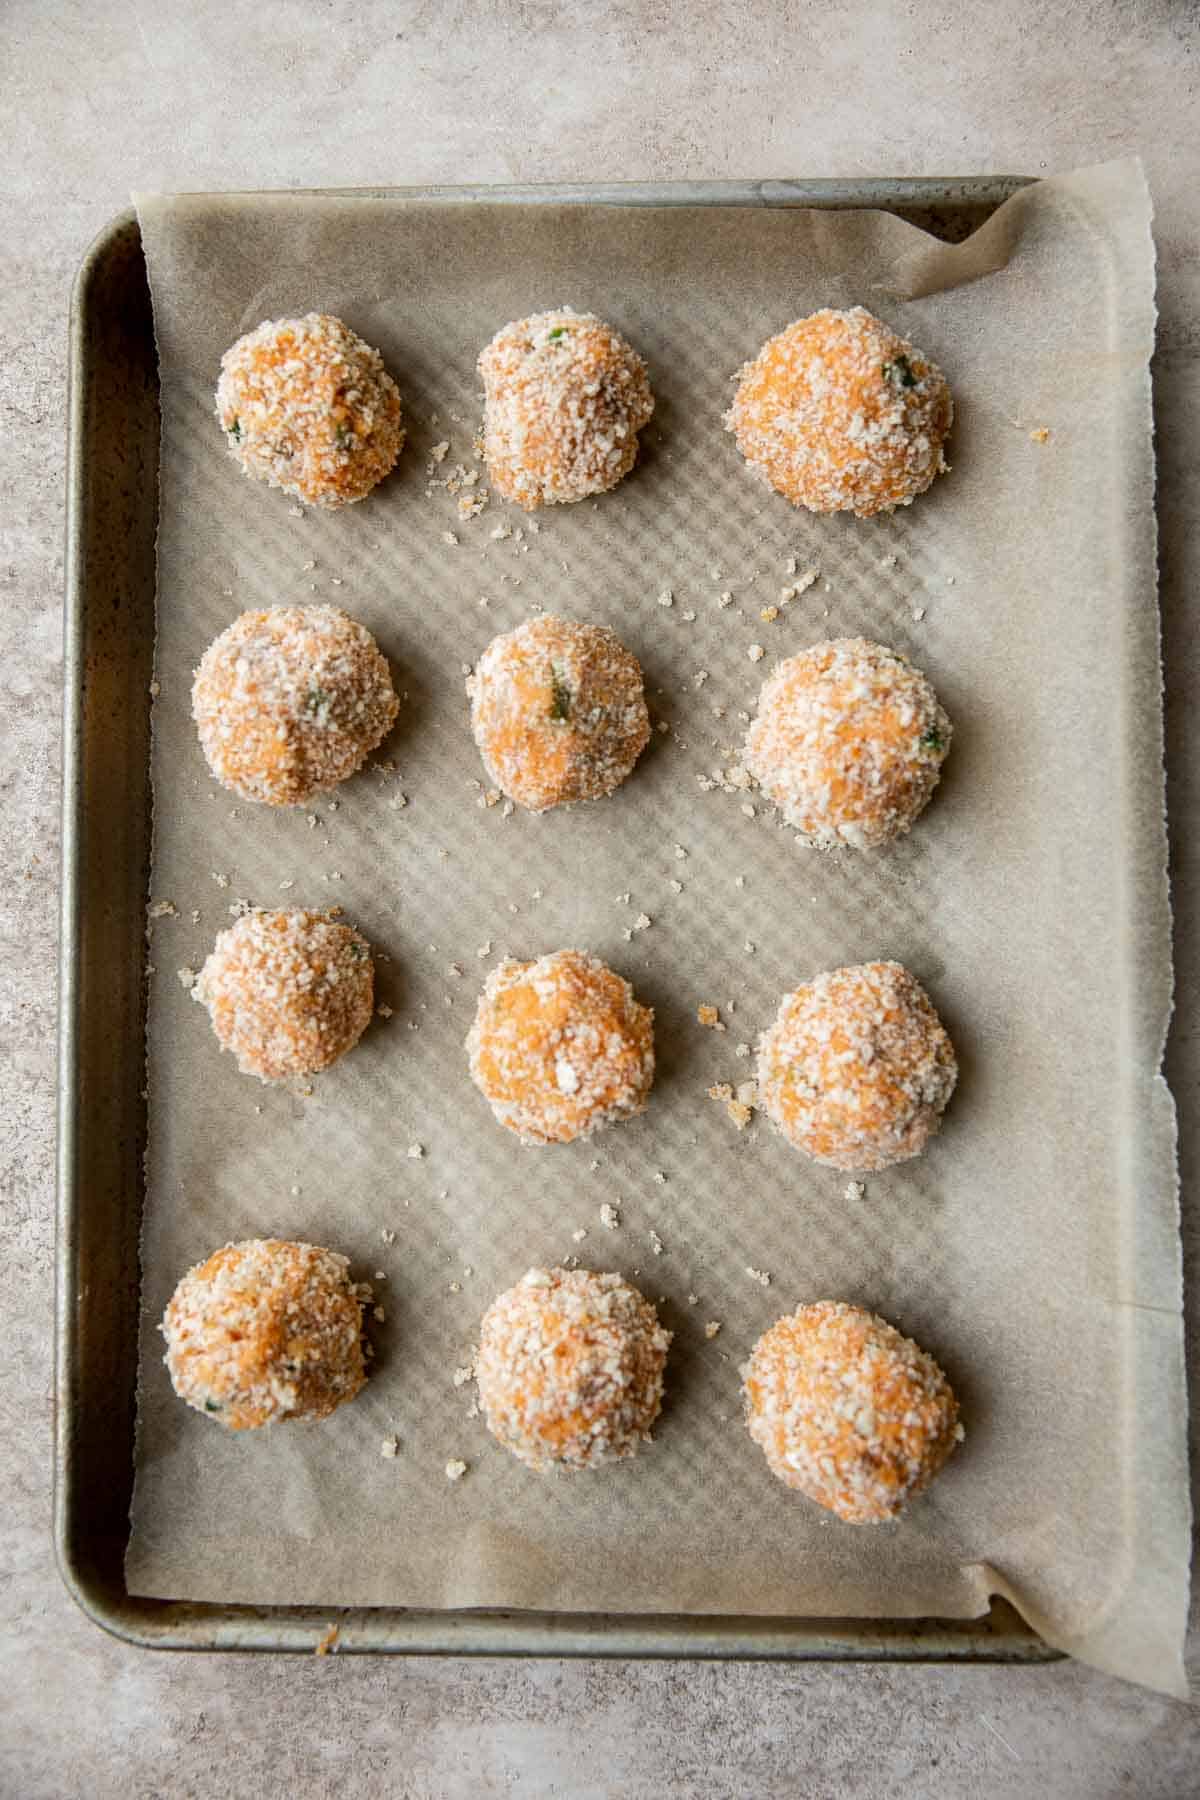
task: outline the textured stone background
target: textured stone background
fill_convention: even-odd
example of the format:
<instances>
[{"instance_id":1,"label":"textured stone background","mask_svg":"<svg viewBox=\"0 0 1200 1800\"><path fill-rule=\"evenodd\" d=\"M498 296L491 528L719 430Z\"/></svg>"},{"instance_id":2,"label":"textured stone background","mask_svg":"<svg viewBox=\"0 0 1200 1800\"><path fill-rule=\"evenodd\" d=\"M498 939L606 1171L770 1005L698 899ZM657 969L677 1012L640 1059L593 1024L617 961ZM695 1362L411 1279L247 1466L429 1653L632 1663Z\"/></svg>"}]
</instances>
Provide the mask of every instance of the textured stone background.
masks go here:
<instances>
[{"instance_id":1,"label":"textured stone background","mask_svg":"<svg viewBox=\"0 0 1200 1800\"><path fill-rule=\"evenodd\" d=\"M1200 1792L1200 1718L1190 1709L1069 1665L1023 1670L276 1659L150 1655L109 1640L77 1613L58 1582L49 1545L49 1465L64 353L69 285L85 245L135 188L172 190L432 181L1054 171L1140 149L1156 196L1162 322L1156 371L1170 782L1180 954L1179 1011L1167 1066L1184 1114L1184 1208L1195 1172L1197 855L1190 827L1200 801L1200 765L1187 727L1199 672L1194 596L1200 588L1200 98L1200 18L1193 0L849 1L732 0L402 4L373 0L157 0L2 0L0 23L0 593L8 647L0 666L0 1046L0 1309L7 1376L0 1393L0 1797L435 1795L488 1795L919 1796L1188 1797ZM1200 1236L1190 1218L1185 1236L1193 1289L1200 1275Z\"/></svg>"}]
</instances>

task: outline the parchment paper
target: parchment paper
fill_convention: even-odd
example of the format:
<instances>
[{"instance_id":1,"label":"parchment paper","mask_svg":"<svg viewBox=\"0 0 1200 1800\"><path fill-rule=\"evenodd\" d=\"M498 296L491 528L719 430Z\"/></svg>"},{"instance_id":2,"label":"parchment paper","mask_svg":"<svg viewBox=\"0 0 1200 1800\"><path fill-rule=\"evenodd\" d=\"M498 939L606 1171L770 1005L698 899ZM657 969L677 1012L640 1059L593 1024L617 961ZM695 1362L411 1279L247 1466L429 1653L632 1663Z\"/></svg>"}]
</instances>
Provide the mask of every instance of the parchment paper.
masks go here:
<instances>
[{"instance_id":1,"label":"parchment paper","mask_svg":"<svg viewBox=\"0 0 1200 1800\"><path fill-rule=\"evenodd\" d=\"M1139 165L1126 162L1038 184L955 249L881 213L573 207L303 195L145 198L140 203L162 363L163 431L153 898L179 910L153 920L149 1052L151 1108L138 1470L127 1574L137 1593L240 1602L970 1617L1003 1592L1050 1641L1115 1672L1180 1693L1188 1543L1173 1110L1157 1069L1170 1000L1148 359L1154 330L1149 205ZM957 398L951 474L911 508L873 522L800 515L750 477L721 421L735 371L767 335L820 304L873 307L945 367ZM929 1495L889 1527L847 1528L775 1482L741 1425L737 1372L757 1334L785 1309L838 1296L876 1308L937 1354L960 1393L968 1438ZM916 1163L867 1179L860 1198L757 1121L740 1136L706 1088L752 1074L744 1054L787 990L821 968L891 955L920 974L953 1034L962 1072L941 1139ZM799 846L764 802L698 779L737 765L744 718L774 660L829 635L862 632L898 647L929 672L956 726L942 789L910 838L887 854L821 854ZM468 1365L483 1307L530 1266L573 1257L637 1280L676 1335L656 1447L630 1465L576 1479L535 1478L491 1441L454 1371ZM367 1391L327 1423L228 1436L172 1396L156 1325L179 1274L225 1240L271 1233L345 1250L386 1308ZM378 634L405 697L398 727L369 770L309 816L238 803L209 779L189 716L190 674L210 639L246 606L337 601ZM658 403L636 472L611 496L527 518L496 500L468 522L431 478L476 469L477 351L503 321L562 302L608 317L646 354ZM647 1115L576 1146L526 1150L498 1127L468 1079L462 1044L484 976L497 957L588 946L624 972L657 1013L658 1078ZM462 677L490 637L540 607L612 624L643 661L657 732L634 776L611 801L536 818L484 804ZM325 516L245 479L227 454L211 408L220 352L259 320L316 308L341 315L382 352L403 393L410 437L394 476L366 503ZM315 1082L269 1089L240 1074L181 983L239 903L340 905L381 951L380 1016L351 1057ZM791 555L822 578L770 623ZM696 1023L704 1002L720 1006L724 1034Z\"/></svg>"}]
</instances>

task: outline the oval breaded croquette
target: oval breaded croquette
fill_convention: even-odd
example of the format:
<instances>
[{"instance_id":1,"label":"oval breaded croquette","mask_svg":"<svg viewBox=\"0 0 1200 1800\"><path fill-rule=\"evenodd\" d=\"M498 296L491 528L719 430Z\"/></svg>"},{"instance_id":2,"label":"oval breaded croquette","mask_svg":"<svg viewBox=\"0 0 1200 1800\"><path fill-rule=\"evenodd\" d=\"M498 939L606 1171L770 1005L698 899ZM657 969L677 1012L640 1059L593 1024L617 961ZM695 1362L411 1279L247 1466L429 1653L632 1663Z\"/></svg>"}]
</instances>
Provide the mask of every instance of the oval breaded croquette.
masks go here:
<instances>
[{"instance_id":1,"label":"oval breaded croquette","mask_svg":"<svg viewBox=\"0 0 1200 1800\"><path fill-rule=\"evenodd\" d=\"M302 1242L254 1239L225 1245L180 1279L160 1325L167 1344L165 1360L176 1392L187 1404L233 1430L253 1429L286 1419L323 1419L356 1395L364 1384L363 1308L372 1296L370 1286L350 1282L346 1256Z\"/></svg>"},{"instance_id":2,"label":"oval breaded croquette","mask_svg":"<svg viewBox=\"0 0 1200 1800\"><path fill-rule=\"evenodd\" d=\"M247 911L220 934L191 991L207 1007L217 1039L234 1055L241 1070L268 1082L327 1069L358 1042L373 1013L374 974L370 946L357 931L322 912L296 909Z\"/></svg>"},{"instance_id":3,"label":"oval breaded croquette","mask_svg":"<svg viewBox=\"0 0 1200 1800\"><path fill-rule=\"evenodd\" d=\"M530 511L546 504L573 502L613 489L631 469L637 456L637 434L652 415L654 402L644 361L616 330L594 315L564 307L506 324L478 357L485 390L484 453L494 491Z\"/></svg>"},{"instance_id":4,"label":"oval breaded croquette","mask_svg":"<svg viewBox=\"0 0 1200 1800\"><path fill-rule=\"evenodd\" d=\"M943 449L953 418L953 401L944 375L924 354L859 305L847 311L822 310L792 324L764 344L758 355L741 369L738 389L725 421L751 469L794 504L817 513L851 511L863 518L909 503L947 469Z\"/></svg>"},{"instance_id":5,"label":"oval breaded croquette","mask_svg":"<svg viewBox=\"0 0 1200 1800\"><path fill-rule=\"evenodd\" d=\"M653 1011L636 1000L630 983L586 952L568 948L525 963L506 958L488 977L467 1042L471 1077L487 1099L497 1120L528 1144L564 1143L589 1136L597 1127L642 1113L654 1075Z\"/></svg>"},{"instance_id":6,"label":"oval breaded croquette","mask_svg":"<svg viewBox=\"0 0 1200 1800\"><path fill-rule=\"evenodd\" d=\"M660 1410L665 1362L672 1335L660 1325L654 1307L616 1273L536 1268L495 1300L483 1317L475 1366L481 1409L494 1437L531 1469L588 1469L633 1456L650 1438L650 1429Z\"/></svg>"},{"instance_id":7,"label":"oval breaded croquette","mask_svg":"<svg viewBox=\"0 0 1200 1800\"><path fill-rule=\"evenodd\" d=\"M821 1163L848 1172L875 1171L918 1155L935 1132L957 1081L957 1064L952 1044L930 1000L916 979L900 963L885 961L840 968L821 974L784 997L776 1018L759 1043L757 1074L759 1102L792 1144Z\"/></svg>"},{"instance_id":8,"label":"oval breaded croquette","mask_svg":"<svg viewBox=\"0 0 1200 1800\"><path fill-rule=\"evenodd\" d=\"M388 665L370 631L336 607L322 605L304 608L281 607L243 613L209 646L195 674L191 701L202 748L214 776L242 798L275 806L302 806L355 773L392 727L399 709Z\"/></svg>"},{"instance_id":9,"label":"oval breaded croquette","mask_svg":"<svg viewBox=\"0 0 1200 1800\"><path fill-rule=\"evenodd\" d=\"M880 1522L893 1518L934 1479L964 1435L953 1390L934 1359L882 1319L853 1305L823 1300L779 1320L759 1338L743 1371L747 1427L775 1476L849 1523Z\"/></svg>"},{"instance_id":10,"label":"oval breaded croquette","mask_svg":"<svg viewBox=\"0 0 1200 1800\"><path fill-rule=\"evenodd\" d=\"M314 506L330 509L362 499L392 470L404 441L400 395L379 354L336 317L312 312L302 317L265 322L236 341L222 356L215 408L230 451L246 473Z\"/></svg>"},{"instance_id":11,"label":"oval breaded croquette","mask_svg":"<svg viewBox=\"0 0 1200 1800\"><path fill-rule=\"evenodd\" d=\"M610 794L628 776L651 735L640 664L611 629L552 616L538 616L490 642L466 684L471 700L473 734L491 780L517 803L534 812Z\"/></svg>"},{"instance_id":12,"label":"oval breaded croquette","mask_svg":"<svg viewBox=\"0 0 1200 1800\"><path fill-rule=\"evenodd\" d=\"M867 639L849 638L820 643L780 664L764 684L746 742L746 766L789 824L819 848L845 843L858 848L877 848L907 831L930 800L950 745L952 727L927 677L900 654Z\"/></svg>"}]
</instances>

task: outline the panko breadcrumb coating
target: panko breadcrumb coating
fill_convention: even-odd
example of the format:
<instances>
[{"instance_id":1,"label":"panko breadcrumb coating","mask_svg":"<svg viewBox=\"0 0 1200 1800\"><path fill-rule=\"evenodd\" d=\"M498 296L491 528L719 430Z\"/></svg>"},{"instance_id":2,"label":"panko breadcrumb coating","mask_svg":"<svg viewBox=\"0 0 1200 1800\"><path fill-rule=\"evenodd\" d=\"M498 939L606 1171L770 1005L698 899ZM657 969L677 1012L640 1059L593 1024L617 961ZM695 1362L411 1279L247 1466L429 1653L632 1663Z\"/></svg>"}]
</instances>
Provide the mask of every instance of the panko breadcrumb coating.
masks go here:
<instances>
[{"instance_id":1,"label":"panko breadcrumb coating","mask_svg":"<svg viewBox=\"0 0 1200 1800\"><path fill-rule=\"evenodd\" d=\"M531 1469L586 1469L633 1456L650 1438L650 1428L660 1411L665 1361L672 1334L662 1328L652 1305L616 1273L536 1268L492 1303L482 1321L476 1367L480 1403L487 1425L498 1441Z\"/></svg>"},{"instance_id":2,"label":"panko breadcrumb coating","mask_svg":"<svg viewBox=\"0 0 1200 1800\"><path fill-rule=\"evenodd\" d=\"M610 794L627 777L650 737L641 666L611 629L548 615L536 617L490 642L466 686L472 702L472 730L491 780L516 802L534 812Z\"/></svg>"},{"instance_id":3,"label":"panko breadcrumb coating","mask_svg":"<svg viewBox=\"0 0 1200 1800\"><path fill-rule=\"evenodd\" d=\"M846 1172L875 1171L918 1155L937 1129L956 1082L957 1066L952 1044L930 1000L916 979L900 964L888 961L841 968L819 975L784 998L777 1017L760 1041L757 1071L759 1103L792 1144L820 1162Z\"/></svg>"},{"instance_id":4,"label":"panko breadcrumb coating","mask_svg":"<svg viewBox=\"0 0 1200 1800\"><path fill-rule=\"evenodd\" d=\"M372 1289L349 1281L347 1257L303 1242L269 1239L230 1243L190 1270L178 1284L160 1325L167 1343L166 1362L176 1393L190 1406L233 1430L251 1429L289 1418L323 1419L358 1393L365 1381L362 1318Z\"/></svg>"},{"instance_id":5,"label":"panko breadcrumb coating","mask_svg":"<svg viewBox=\"0 0 1200 1800\"><path fill-rule=\"evenodd\" d=\"M329 509L362 499L392 470L404 441L400 395L379 354L336 317L312 312L300 318L266 321L239 339L222 357L215 408L230 451L246 473L308 503Z\"/></svg>"},{"instance_id":6,"label":"panko breadcrumb coating","mask_svg":"<svg viewBox=\"0 0 1200 1800\"><path fill-rule=\"evenodd\" d=\"M592 314L562 307L503 326L478 358L485 391L484 452L494 491L531 511L544 504L573 502L612 489L631 470L637 454L637 433L651 417L654 405L644 361L616 330Z\"/></svg>"},{"instance_id":7,"label":"panko breadcrumb coating","mask_svg":"<svg viewBox=\"0 0 1200 1800\"><path fill-rule=\"evenodd\" d=\"M850 1523L891 1520L934 1479L964 1435L954 1394L934 1359L878 1316L846 1303L822 1300L777 1321L760 1337L743 1369L747 1427L777 1478Z\"/></svg>"},{"instance_id":8,"label":"panko breadcrumb coating","mask_svg":"<svg viewBox=\"0 0 1200 1800\"><path fill-rule=\"evenodd\" d=\"M819 848L843 844L873 849L906 832L927 804L937 784L953 731L929 680L900 654L869 640L854 638L819 643L780 664L764 684L746 742L746 766L789 824Z\"/></svg>"},{"instance_id":9,"label":"panko breadcrumb coating","mask_svg":"<svg viewBox=\"0 0 1200 1800\"><path fill-rule=\"evenodd\" d=\"M212 772L222 784L245 799L277 806L303 805L355 773L390 730L399 708L388 665L370 631L338 608L323 605L304 608L281 607L243 613L208 648L193 679L192 704L202 747Z\"/></svg>"},{"instance_id":10,"label":"panko breadcrumb coating","mask_svg":"<svg viewBox=\"0 0 1200 1800\"><path fill-rule=\"evenodd\" d=\"M207 1007L219 1043L234 1054L241 1070L267 1081L323 1071L355 1045L371 1019L373 1006L373 966L369 944L358 932L320 912L297 908L274 911L256 909L244 914L220 934L191 991Z\"/></svg>"},{"instance_id":11,"label":"panko breadcrumb coating","mask_svg":"<svg viewBox=\"0 0 1200 1800\"><path fill-rule=\"evenodd\" d=\"M792 503L818 513L851 511L863 518L909 503L947 469L942 448L953 419L953 402L943 373L921 352L862 307L843 312L826 309L794 323L765 343L755 359L740 370L740 383L725 422L751 468Z\"/></svg>"},{"instance_id":12,"label":"panko breadcrumb coating","mask_svg":"<svg viewBox=\"0 0 1200 1800\"><path fill-rule=\"evenodd\" d=\"M466 1041L472 1078L488 1100L498 1121L528 1144L566 1143L587 1136L601 1125L633 1117L643 1111L654 1074L653 1011L636 1000L631 985L595 957L570 948L523 963L508 958L492 971L479 1001L475 1020Z\"/></svg>"}]
</instances>

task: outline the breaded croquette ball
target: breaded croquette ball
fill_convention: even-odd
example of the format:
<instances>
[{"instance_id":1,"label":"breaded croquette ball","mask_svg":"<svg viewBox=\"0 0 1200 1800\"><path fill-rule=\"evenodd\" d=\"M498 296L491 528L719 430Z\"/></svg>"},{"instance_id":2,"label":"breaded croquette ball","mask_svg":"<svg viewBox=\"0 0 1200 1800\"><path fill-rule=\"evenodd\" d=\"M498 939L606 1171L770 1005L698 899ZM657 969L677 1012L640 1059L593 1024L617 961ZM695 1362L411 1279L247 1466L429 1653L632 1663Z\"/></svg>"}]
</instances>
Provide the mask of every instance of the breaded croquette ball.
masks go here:
<instances>
[{"instance_id":1,"label":"breaded croquette ball","mask_svg":"<svg viewBox=\"0 0 1200 1800\"><path fill-rule=\"evenodd\" d=\"M243 613L208 648L196 672L192 693L193 714L210 768L220 782L243 798L276 806L304 805L356 772L391 729L399 708L388 665L369 630L335 607L281 607Z\"/></svg>"},{"instance_id":2,"label":"breaded croquette ball","mask_svg":"<svg viewBox=\"0 0 1200 1800\"><path fill-rule=\"evenodd\" d=\"M819 975L784 998L776 1018L759 1044L757 1076L760 1104L792 1144L820 1162L846 1172L875 1171L918 1155L937 1129L956 1082L957 1066L952 1044L923 988L902 965L890 961L840 968Z\"/></svg>"},{"instance_id":3,"label":"breaded croquette ball","mask_svg":"<svg viewBox=\"0 0 1200 1800\"><path fill-rule=\"evenodd\" d=\"M930 800L950 745L952 728L928 679L899 653L860 637L820 643L780 664L764 684L746 742L746 766L787 822L816 846L878 847L906 832Z\"/></svg>"},{"instance_id":4,"label":"breaded croquette ball","mask_svg":"<svg viewBox=\"0 0 1200 1800\"><path fill-rule=\"evenodd\" d=\"M267 1081L315 1073L328 1068L356 1044L371 1018L373 1007L373 966L369 944L357 931L321 912L296 908L274 911L253 909L221 932L191 991L208 1008L214 1032L223 1047L233 1053L241 1070Z\"/></svg>"},{"instance_id":5,"label":"breaded croquette ball","mask_svg":"<svg viewBox=\"0 0 1200 1800\"><path fill-rule=\"evenodd\" d=\"M531 1469L588 1469L633 1456L650 1438L650 1428L660 1411L664 1365L672 1334L662 1328L652 1305L616 1273L536 1268L491 1304L483 1319L475 1367L481 1406L487 1425L498 1441Z\"/></svg>"},{"instance_id":6,"label":"breaded croquette ball","mask_svg":"<svg viewBox=\"0 0 1200 1800\"><path fill-rule=\"evenodd\" d=\"M542 615L491 641L466 685L472 702L472 729L490 779L516 802L537 814L555 806L607 796L628 776L650 736L641 665L610 628Z\"/></svg>"},{"instance_id":7,"label":"breaded croquette ball","mask_svg":"<svg viewBox=\"0 0 1200 1800\"><path fill-rule=\"evenodd\" d=\"M792 503L817 513L851 511L863 518L909 503L947 469L942 449L953 419L952 395L943 374L925 355L860 306L844 312L825 309L794 323L765 343L755 359L740 370L740 383L726 421L750 467Z\"/></svg>"},{"instance_id":8,"label":"breaded croquette ball","mask_svg":"<svg viewBox=\"0 0 1200 1800\"><path fill-rule=\"evenodd\" d=\"M617 331L594 315L564 307L505 325L481 354L478 362L485 389L484 451L493 490L531 511L545 504L574 502L611 489L631 470L637 454L637 433L650 419L654 405L644 361Z\"/></svg>"},{"instance_id":9,"label":"breaded croquette ball","mask_svg":"<svg viewBox=\"0 0 1200 1800\"><path fill-rule=\"evenodd\" d=\"M302 1242L254 1239L226 1245L182 1277L167 1308L161 1327L167 1344L166 1362L176 1393L190 1406L233 1430L254 1429L283 1419L323 1419L358 1393L365 1381L362 1317L371 1287L350 1282L346 1256Z\"/></svg>"},{"instance_id":10,"label":"breaded croquette ball","mask_svg":"<svg viewBox=\"0 0 1200 1800\"><path fill-rule=\"evenodd\" d=\"M563 950L525 963L507 959L489 975L467 1042L472 1079L488 1100L498 1121L528 1144L566 1143L587 1136L601 1125L633 1117L643 1111L654 1074L653 1011L636 1000L629 983L596 958L577 950Z\"/></svg>"},{"instance_id":11,"label":"breaded croquette ball","mask_svg":"<svg viewBox=\"0 0 1200 1800\"><path fill-rule=\"evenodd\" d=\"M934 1479L964 1435L954 1394L935 1360L885 1321L855 1306L823 1300L780 1319L760 1337L743 1371L747 1427L777 1478L850 1523L891 1520Z\"/></svg>"},{"instance_id":12,"label":"breaded croquette ball","mask_svg":"<svg viewBox=\"0 0 1200 1800\"><path fill-rule=\"evenodd\" d=\"M215 408L229 449L246 473L308 503L329 509L363 498L392 470L404 441L400 395L379 354L336 317L311 312L301 318L266 321L239 339L222 357Z\"/></svg>"}]
</instances>

